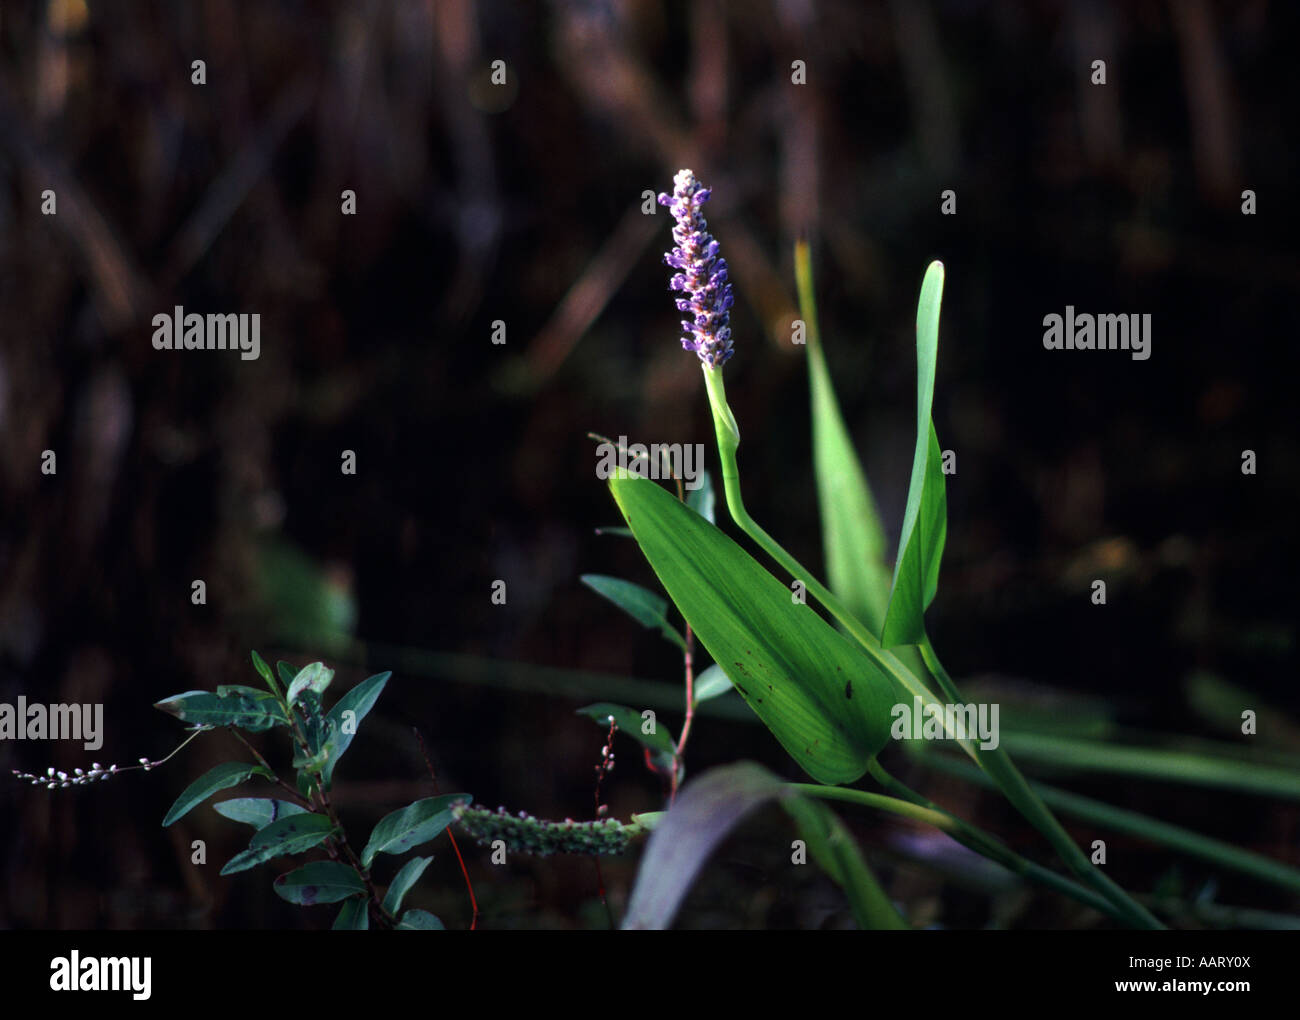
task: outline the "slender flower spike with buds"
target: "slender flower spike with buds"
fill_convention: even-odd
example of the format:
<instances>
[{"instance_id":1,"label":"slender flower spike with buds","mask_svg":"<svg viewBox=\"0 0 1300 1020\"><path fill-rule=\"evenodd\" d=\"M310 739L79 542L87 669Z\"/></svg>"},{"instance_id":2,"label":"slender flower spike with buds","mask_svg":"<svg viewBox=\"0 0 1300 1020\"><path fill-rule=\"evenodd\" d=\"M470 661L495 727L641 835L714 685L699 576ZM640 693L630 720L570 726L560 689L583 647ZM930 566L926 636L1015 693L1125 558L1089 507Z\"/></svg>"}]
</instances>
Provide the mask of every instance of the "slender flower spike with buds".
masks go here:
<instances>
[{"instance_id":1,"label":"slender flower spike with buds","mask_svg":"<svg viewBox=\"0 0 1300 1020\"><path fill-rule=\"evenodd\" d=\"M677 246L664 256L665 264L680 271L670 280L670 289L685 293L676 302L677 308L691 317L681 323L686 335L682 339L683 347L696 353L706 366L717 369L733 354L729 318L733 297L725 260L717 256L719 245L709 233L700 207L710 196L711 190L703 187L690 169L682 169L674 176L674 194L659 193L657 202L669 208L676 221L672 234Z\"/></svg>"}]
</instances>

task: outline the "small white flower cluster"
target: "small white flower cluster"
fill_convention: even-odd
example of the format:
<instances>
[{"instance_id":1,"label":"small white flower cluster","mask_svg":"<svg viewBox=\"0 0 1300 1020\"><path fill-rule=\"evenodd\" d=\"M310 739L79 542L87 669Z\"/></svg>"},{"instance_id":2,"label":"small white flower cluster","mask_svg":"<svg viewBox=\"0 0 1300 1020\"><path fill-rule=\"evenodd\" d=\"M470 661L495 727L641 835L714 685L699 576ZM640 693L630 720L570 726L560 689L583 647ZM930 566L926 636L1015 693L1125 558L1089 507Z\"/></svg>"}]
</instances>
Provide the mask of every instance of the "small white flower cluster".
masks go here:
<instances>
[{"instance_id":1,"label":"small white flower cluster","mask_svg":"<svg viewBox=\"0 0 1300 1020\"><path fill-rule=\"evenodd\" d=\"M50 790L75 786L87 785L96 781L102 781L135 767L120 769L115 763L106 768L95 762L89 772L77 767L72 774L49 767L44 775L28 774L15 769L12 774L18 779L30 781L32 785L44 785ZM140 757L138 766L147 771L162 762L151 762L147 757Z\"/></svg>"}]
</instances>

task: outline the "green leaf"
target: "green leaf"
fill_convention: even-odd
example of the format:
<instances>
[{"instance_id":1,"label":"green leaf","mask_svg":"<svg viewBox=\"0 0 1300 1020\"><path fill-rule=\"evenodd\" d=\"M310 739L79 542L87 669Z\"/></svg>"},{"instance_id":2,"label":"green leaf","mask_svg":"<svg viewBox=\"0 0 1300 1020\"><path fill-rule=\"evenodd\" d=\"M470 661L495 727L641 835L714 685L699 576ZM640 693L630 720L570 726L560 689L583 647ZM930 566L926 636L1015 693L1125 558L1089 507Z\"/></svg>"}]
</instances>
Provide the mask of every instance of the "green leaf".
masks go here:
<instances>
[{"instance_id":1,"label":"green leaf","mask_svg":"<svg viewBox=\"0 0 1300 1020\"><path fill-rule=\"evenodd\" d=\"M653 831L667 813L666 811L653 811L655 812L631 813L631 819L633 823L640 826L648 832Z\"/></svg>"},{"instance_id":2,"label":"green leaf","mask_svg":"<svg viewBox=\"0 0 1300 1020\"><path fill-rule=\"evenodd\" d=\"M176 695L156 703L154 707L173 715L183 721L206 726L235 726L251 732L257 732L281 725L288 725L288 720L276 699L268 693L251 688L224 687L225 695L204 691L191 691Z\"/></svg>"},{"instance_id":3,"label":"green leaf","mask_svg":"<svg viewBox=\"0 0 1300 1020\"><path fill-rule=\"evenodd\" d=\"M349 747L361 723L377 701L391 675L390 671L370 676L340 698L327 715L331 733L323 746L329 758L321 774L327 791L332 787L332 773L338 761Z\"/></svg>"},{"instance_id":4,"label":"green leaf","mask_svg":"<svg viewBox=\"0 0 1300 1020\"><path fill-rule=\"evenodd\" d=\"M619 729L652 751L665 756L670 760L675 752L675 744L670 734L658 724L657 715L653 731L648 733L642 731L648 721L636 710L628 707L605 702L600 702L581 708L575 713L592 719L603 729L607 729L612 716Z\"/></svg>"},{"instance_id":5,"label":"green leaf","mask_svg":"<svg viewBox=\"0 0 1300 1020\"><path fill-rule=\"evenodd\" d=\"M387 815L376 825L361 855L362 865L368 868L378 852L399 854L433 839L453 821L452 811L456 805L469 802L473 799L467 794L452 794L420 800Z\"/></svg>"},{"instance_id":6,"label":"green leaf","mask_svg":"<svg viewBox=\"0 0 1300 1020\"><path fill-rule=\"evenodd\" d=\"M649 480L626 475L609 479L609 485L642 550L677 607L747 703L806 772L819 782L834 784L853 782L864 774L871 759L889 740L890 708L901 700L890 677L808 606L794 603L790 591L733 541Z\"/></svg>"},{"instance_id":7,"label":"green leaf","mask_svg":"<svg viewBox=\"0 0 1300 1020\"><path fill-rule=\"evenodd\" d=\"M710 473L706 470L700 474L700 486L695 489L686 488L686 503L689 508L696 511L711 524L716 524L715 515L715 509L716 497Z\"/></svg>"},{"instance_id":8,"label":"green leaf","mask_svg":"<svg viewBox=\"0 0 1300 1020\"><path fill-rule=\"evenodd\" d=\"M934 261L927 270L918 306L917 323L918 396L917 435L911 479L888 608L881 634L882 645L887 649L901 644L919 644L925 637L924 614L936 594L940 564L946 536L946 489L941 463L942 455L932 421L932 404L937 358L939 313L944 279L943 264Z\"/></svg>"},{"instance_id":9,"label":"green leaf","mask_svg":"<svg viewBox=\"0 0 1300 1020\"><path fill-rule=\"evenodd\" d=\"M667 602L652 592L634 583L605 575L587 574L579 578L583 583L623 610L646 628L659 630L665 638L685 650L685 638L667 621Z\"/></svg>"},{"instance_id":10,"label":"green leaf","mask_svg":"<svg viewBox=\"0 0 1300 1020\"><path fill-rule=\"evenodd\" d=\"M334 670L330 669L320 662L314 662L303 668L295 677L289 686L287 697L288 704L293 705L304 692L310 691L319 697L329 685L334 676Z\"/></svg>"},{"instance_id":11,"label":"green leaf","mask_svg":"<svg viewBox=\"0 0 1300 1020\"><path fill-rule=\"evenodd\" d=\"M282 660L277 662L276 668L281 680L286 687L290 686L298 673L298 670L290 664Z\"/></svg>"},{"instance_id":12,"label":"green leaf","mask_svg":"<svg viewBox=\"0 0 1300 1020\"><path fill-rule=\"evenodd\" d=\"M405 912L397 926L397 930L446 930L439 918L429 912L417 909L412 909Z\"/></svg>"},{"instance_id":13,"label":"green leaf","mask_svg":"<svg viewBox=\"0 0 1300 1020\"><path fill-rule=\"evenodd\" d=\"M715 663L702 672L694 681L693 689L696 706L700 703L722 695L733 689L732 681L721 668Z\"/></svg>"},{"instance_id":14,"label":"green leaf","mask_svg":"<svg viewBox=\"0 0 1300 1020\"><path fill-rule=\"evenodd\" d=\"M334 831L332 824L327 816L311 813L304 813L281 818L269 824L255 833L248 848L230 860L221 870L220 875L233 874L256 866L275 857L286 856L308 850L325 841Z\"/></svg>"},{"instance_id":15,"label":"green leaf","mask_svg":"<svg viewBox=\"0 0 1300 1020\"><path fill-rule=\"evenodd\" d=\"M273 778L267 770L261 766L235 762L228 762L216 766L191 783L181 794L168 811L162 825L168 827L216 792L241 784L253 775L258 774Z\"/></svg>"},{"instance_id":16,"label":"green leaf","mask_svg":"<svg viewBox=\"0 0 1300 1020\"><path fill-rule=\"evenodd\" d=\"M368 893L364 881L354 868L335 861L314 861L276 878L273 884L275 893L289 902L301 905L338 902L354 895Z\"/></svg>"},{"instance_id":17,"label":"green leaf","mask_svg":"<svg viewBox=\"0 0 1300 1020\"><path fill-rule=\"evenodd\" d=\"M332 926L332 930L369 930L368 899L364 894L346 899Z\"/></svg>"},{"instance_id":18,"label":"green leaf","mask_svg":"<svg viewBox=\"0 0 1300 1020\"><path fill-rule=\"evenodd\" d=\"M291 815L307 813L307 809L291 802L268 798L233 798L212 805L216 811L229 819L252 825L259 830L274 821Z\"/></svg>"},{"instance_id":19,"label":"green leaf","mask_svg":"<svg viewBox=\"0 0 1300 1020\"><path fill-rule=\"evenodd\" d=\"M631 530L625 527L604 527L596 529L596 533L600 535L612 535L622 537L633 537Z\"/></svg>"},{"instance_id":20,"label":"green leaf","mask_svg":"<svg viewBox=\"0 0 1300 1020\"><path fill-rule=\"evenodd\" d=\"M909 927L881 888L848 830L830 808L820 801L799 796L788 795L781 798L781 805L795 821L815 860L831 879L845 891L859 928L904 930Z\"/></svg>"},{"instance_id":21,"label":"green leaf","mask_svg":"<svg viewBox=\"0 0 1300 1020\"><path fill-rule=\"evenodd\" d=\"M270 692L279 700L282 695L275 681L274 676L269 666L262 658L256 650L251 650L252 661L257 671L262 677L267 685Z\"/></svg>"},{"instance_id":22,"label":"green leaf","mask_svg":"<svg viewBox=\"0 0 1300 1020\"><path fill-rule=\"evenodd\" d=\"M885 538L877 507L837 401L820 338L808 245L804 241L796 245L795 265L801 312L805 323L812 412L813 458L829 587L851 612L874 633L880 632L885 616L891 579L885 563Z\"/></svg>"},{"instance_id":23,"label":"green leaf","mask_svg":"<svg viewBox=\"0 0 1300 1020\"><path fill-rule=\"evenodd\" d=\"M392 915L396 915L407 892L418 880L433 858L433 856L412 858L403 865L388 888L383 901L383 909Z\"/></svg>"}]
</instances>

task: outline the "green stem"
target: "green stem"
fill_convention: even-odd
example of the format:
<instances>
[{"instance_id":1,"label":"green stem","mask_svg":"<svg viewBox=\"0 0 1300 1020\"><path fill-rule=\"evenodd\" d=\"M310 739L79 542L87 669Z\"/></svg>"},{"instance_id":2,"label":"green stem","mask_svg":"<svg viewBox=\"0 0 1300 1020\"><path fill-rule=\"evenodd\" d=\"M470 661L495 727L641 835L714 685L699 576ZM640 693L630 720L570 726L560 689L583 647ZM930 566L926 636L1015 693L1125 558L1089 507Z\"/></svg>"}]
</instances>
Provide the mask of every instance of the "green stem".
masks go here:
<instances>
[{"instance_id":1,"label":"green stem","mask_svg":"<svg viewBox=\"0 0 1300 1020\"><path fill-rule=\"evenodd\" d=\"M842 787L792 783L786 785L791 790L810 797L848 802L885 811L933 826L946 834L955 841L1016 874L1068 896L1116 920L1127 923L1129 919L1125 913L1103 896L1016 854L991 835L936 807L915 803L909 798L899 798Z\"/></svg>"},{"instance_id":2,"label":"green stem","mask_svg":"<svg viewBox=\"0 0 1300 1020\"><path fill-rule=\"evenodd\" d=\"M1024 816L1047 838L1062 859L1076 875L1126 912L1132 921L1146 928L1164 928L1152 913L1127 894L1122 888L1091 863L1019 771L1000 745L992 749L979 749L976 761ZM925 663L945 694L956 704L964 703L953 682L940 662L927 636L923 636L919 647Z\"/></svg>"},{"instance_id":3,"label":"green stem","mask_svg":"<svg viewBox=\"0 0 1300 1020\"><path fill-rule=\"evenodd\" d=\"M1191 830L1048 785L1035 782L1030 787L1050 807L1065 814L1170 848L1175 851L1283 888L1294 894L1300 894L1300 870L1265 856L1201 834ZM964 762L936 752L926 751L918 753L918 759L925 765L984 786L994 786L989 777Z\"/></svg>"}]
</instances>

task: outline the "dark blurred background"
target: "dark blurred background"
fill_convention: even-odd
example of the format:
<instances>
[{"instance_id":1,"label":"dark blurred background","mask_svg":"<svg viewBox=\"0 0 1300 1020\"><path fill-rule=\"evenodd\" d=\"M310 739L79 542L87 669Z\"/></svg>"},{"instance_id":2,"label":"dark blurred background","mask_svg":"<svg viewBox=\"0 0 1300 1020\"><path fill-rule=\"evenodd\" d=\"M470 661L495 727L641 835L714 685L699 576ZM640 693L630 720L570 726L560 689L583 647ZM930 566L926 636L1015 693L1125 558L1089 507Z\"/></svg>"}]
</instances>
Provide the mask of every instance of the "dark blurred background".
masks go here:
<instances>
[{"instance_id":1,"label":"dark blurred background","mask_svg":"<svg viewBox=\"0 0 1300 1020\"><path fill-rule=\"evenodd\" d=\"M1295 750L1295 437L1293 356L1297 284L1294 5L1263 0L1160 2L586 2L119 3L49 0L0 7L0 701L103 702L104 744L0 742L2 774L163 757L183 730L150 703L187 689L256 682L247 654L331 664L339 691L382 668L396 674L339 772L336 800L359 840L379 816L433 789L412 726L422 731L441 788L546 817L590 818L602 732L573 710L594 700L627 701L679 725L681 657L579 583L588 571L656 583L633 544L594 529L622 522L595 470L591 431L642 442L703 442L716 460L697 359L681 350L664 264L671 220L640 205L688 165L715 191L705 211L733 271L736 354L726 369L749 508L799 559L821 565L803 348L791 344L793 241L812 239L827 358L890 534L899 533L914 440L916 294L930 258L947 265L935 413L941 443L958 453L933 639L959 683L1058 717L1093 712L1111 731L1232 739L1240 704L1268 715L1259 742ZM325 927L329 915L284 904L270 890L271 868L217 878L249 833L203 806L167 831L158 824L177 792L212 763L247 754L221 731L198 740L162 770L54 793L0 780L0 927ZM844 810L888 888L918 920L957 926L1095 924L1058 896L1012 894L921 830ZM714 858L681 915L683 926L819 927L848 923L842 896L812 869L790 868L788 822L762 811ZM1300 864L1300 815L1294 803L1084 775L1070 787ZM503 869L467 847L485 927L587 927L607 924L590 860L515 858ZM154 350L150 319L177 304L189 311L261 313L261 356ZM1152 354L1044 351L1042 316L1077 310L1152 314ZM746 757L800 775L768 733L726 699L696 724L687 770ZM910 782L1044 862L1046 847L999 799L896 763ZM1214 869L1117 836L1110 874L1139 891L1201 888ZM617 816L661 807L664 790L624 737L603 793ZM445 841L413 902L464 928L470 906ZM1219 875L1223 902L1282 909L1270 888ZM635 858L605 864L604 881L617 914L635 874ZM1089 604L1092 578L1109 580L1109 605ZM189 865L191 839L207 840L209 865ZM1242 450L1257 451L1258 475L1241 475ZM266 736L258 746L286 767L284 748ZM940 215L942 190L956 191L957 215ZM41 215L43 190L57 192L57 215ZM1242 190L1255 191L1259 213L1242 215ZM41 474L42 451L56 451L57 475Z\"/></svg>"}]
</instances>

